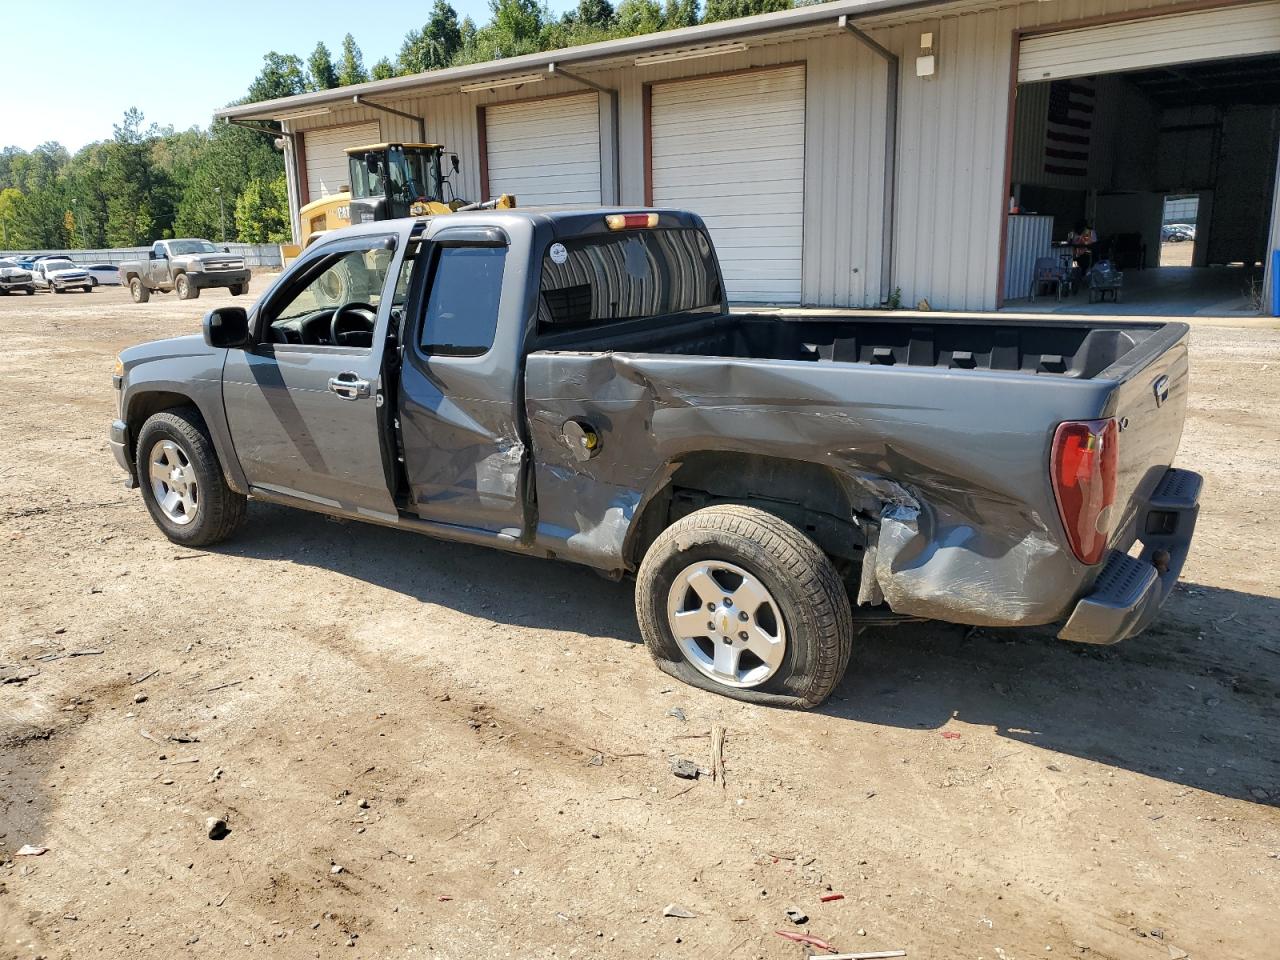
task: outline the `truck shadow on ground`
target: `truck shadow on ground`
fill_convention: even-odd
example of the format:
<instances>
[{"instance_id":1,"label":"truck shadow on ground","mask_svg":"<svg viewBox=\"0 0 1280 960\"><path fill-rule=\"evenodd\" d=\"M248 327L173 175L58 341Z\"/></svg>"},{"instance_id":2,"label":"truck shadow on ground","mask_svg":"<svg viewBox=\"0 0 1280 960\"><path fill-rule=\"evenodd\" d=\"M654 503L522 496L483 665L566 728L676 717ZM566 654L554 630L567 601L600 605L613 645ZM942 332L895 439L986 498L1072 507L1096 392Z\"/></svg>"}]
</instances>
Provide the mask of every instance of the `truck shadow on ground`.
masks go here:
<instances>
[{"instance_id":1,"label":"truck shadow on ground","mask_svg":"<svg viewBox=\"0 0 1280 960\"><path fill-rule=\"evenodd\" d=\"M1280 805L1280 652L1274 625L1280 621L1280 600L1218 588L1180 584L1155 624L1140 637L1107 648L1058 641L1050 628L994 630L925 623L869 629L857 638L846 678L819 712L834 718L905 728L939 729L952 720L993 727L999 735L1044 749L1046 765L1055 762L1055 753L1095 761L1232 798ZM511 625L583 633L616 642L641 643L629 583L611 583L585 568L441 541L359 523L335 522L282 507L254 504L251 524L218 551L249 558L284 560L324 569L469 615Z\"/></svg>"}]
</instances>

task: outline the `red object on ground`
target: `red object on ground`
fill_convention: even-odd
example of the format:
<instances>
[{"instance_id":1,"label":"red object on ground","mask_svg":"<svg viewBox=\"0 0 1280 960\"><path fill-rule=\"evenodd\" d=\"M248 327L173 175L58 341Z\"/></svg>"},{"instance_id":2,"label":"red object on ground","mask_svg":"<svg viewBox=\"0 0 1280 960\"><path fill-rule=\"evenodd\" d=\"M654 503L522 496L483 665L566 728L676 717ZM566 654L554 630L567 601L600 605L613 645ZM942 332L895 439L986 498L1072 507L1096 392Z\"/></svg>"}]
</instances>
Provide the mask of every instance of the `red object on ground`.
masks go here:
<instances>
[{"instance_id":1,"label":"red object on ground","mask_svg":"<svg viewBox=\"0 0 1280 960\"><path fill-rule=\"evenodd\" d=\"M775 934L786 939L799 943L805 944L823 950L830 952L834 952L835 948L825 941L811 935L795 933L789 931L779 930L774 930Z\"/></svg>"},{"instance_id":2,"label":"red object on ground","mask_svg":"<svg viewBox=\"0 0 1280 960\"><path fill-rule=\"evenodd\" d=\"M440 902L450 901L454 899L452 896L442 895L437 898Z\"/></svg>"},{"instance_id":3,"label":"red object on ground","mask_svg":"<svg viewBox=\"0 0 1280 960\"><path fill-rule=\"evenodd\" d=\"M960 739L961 735L959 732L949 731L943 731L941 734L942 738L951 740Z\"/></svg>"},{"instance_id":4,"label":"red object on ground","mask_svg":"<svg viewBox=\"0 0 1280 960\"><path fill-rule=\"evenodd\" d=\"M844 899L845 895L841 893L832 893L820 897L820 902L826 903Z\"/></svg>"}]
</instances>

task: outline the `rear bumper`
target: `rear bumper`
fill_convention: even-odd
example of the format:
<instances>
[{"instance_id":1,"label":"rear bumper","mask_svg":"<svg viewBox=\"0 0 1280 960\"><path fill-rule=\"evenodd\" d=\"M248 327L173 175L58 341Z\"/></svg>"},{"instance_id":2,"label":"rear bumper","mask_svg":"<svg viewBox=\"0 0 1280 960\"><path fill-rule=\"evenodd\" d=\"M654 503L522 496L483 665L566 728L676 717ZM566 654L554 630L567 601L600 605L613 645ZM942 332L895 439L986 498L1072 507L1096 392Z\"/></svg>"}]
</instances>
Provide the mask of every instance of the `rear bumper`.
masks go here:
<instances>
[{"instance_id":1,"label":"rear bumper","mask_svg":"<svg viewBox=\"0 0 1280 960\"><path fill-rule=\"evenodd\" d=\"M1137 635L1152 622L1177 581L1188 554L1197 519L1202 477L1194 472L1172 468L1167 471L1149 500L1137 529L1143 548L1140 556L1136 558L1118 550L1112 550L1090 593L1080 600L1059 634L1060 639L1097 644L1110 644Z\"/></svg>"}]
</instances>

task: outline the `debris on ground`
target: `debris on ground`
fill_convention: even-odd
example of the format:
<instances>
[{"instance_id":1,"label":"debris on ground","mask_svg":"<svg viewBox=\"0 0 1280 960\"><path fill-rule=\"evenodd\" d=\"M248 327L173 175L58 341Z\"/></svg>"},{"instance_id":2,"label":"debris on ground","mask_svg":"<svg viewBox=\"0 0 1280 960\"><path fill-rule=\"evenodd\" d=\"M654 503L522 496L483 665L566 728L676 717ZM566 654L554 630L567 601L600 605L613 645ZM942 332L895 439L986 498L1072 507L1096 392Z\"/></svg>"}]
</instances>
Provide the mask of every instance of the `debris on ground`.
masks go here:
<instances>
[{"instance_id":1,"label":"debris on ground","mask_svg":"<svg viewBox=\"0 0 1280 960\"><path fill-rule=\"evenodd\" d=\"M713 725L711 732L711 774L713 781L718 782L722 788L726 787L723 753L725 734L725 728Z\"/></svg>"},{"instance_id":2,"label":"debris on ground","mask_svg":"<svg viewBox=\"0 0 1280 960\"><path fill-rule=\"evenodd\" d=\"M663 911L663 917L669 917L691 919L695 918L696 914L684 907L673 903L667 905Z\"/></svg>"},{"instance_id":3,"label":"debris on ground","mask_svg":"<svg viewBox=\"0 0 1280 960\"><path fill-rule=\"evenodd\" d=\"M25 844L16 852L15 856L40 856L48 852L48 848L30 844Z\"/></svg>"},{"instance_id":4,"label":"debris on ground","mask_svg":"<svg viewBox=\"0 0 1280 960\"><path fill-rule=\"evenodd\" d=\"M819 898L820 902L825 903L843 900L846 896L842 893L831 893L822 896Z\"/></svg>"},{"instance_id":5,"label":"debris on ground","mask_svg":"<svg viewBox=\"0 0 1280 960\"><path fill-rule=\"evenodd\" d=\"M23 683L39 675L40 671L38 669L13 666L0 666L0 684L16 684Z\"/></svg>"},{"instance_id":6,"label":"debris on ground","mask_svg":"<svg viewBox=\"0 0 1280 960\"><path fill-rule=\"evenodd\" d=\"M808 960L885 960L889 958L906 957L906 950L880 951L822 955L814 955Z\"/></svg>"},{"instance_id":7,"label":"debris on ground","mask_svg":"<svg viewBox=\"0 0 1280 960\"><path fill-rule=\"evenodd\" d=\"M135 695L133 699L133 704L140 704L145 703L148 699L148 695L140 693Z\"/></svg>"},{"instance_id":8,"label":"debris on ground","mask_svg":"<svg viewBox=\"0 0 1280 960\"><path fill-rule=\"evenodd\" d=\"M959 732L951 731L942 731L941 735L943 739L953 740L957 740L961 738L961 734Z\"/></svg>"},{"instance_id":9,"label":"debris on ground","mask_svg":"<svg viewBox=\"0 0 1280 960\"><path fill-rule=\"evenodd\" d=\"M668 711L666 715L674 718L681 722L685 722L687 718L682 708L676 707Z\"/></svg>"},{"instance_id":10,"label":"debris on ground","mask_svg":"<svg viewBox=\"0 0 1280 960\"><path fill-rule=\"evenodd\" d=\"M807 923L809 919L806 913L793 906L785 909L785 914L790 921L797 925L802 925Z\"/></svg>"},{"instance_id":11,"label":"debris on ground","mask_svg":"<svg viewBox=\"0 0 1280 960\"><path fill-rule=\"evenodd\" d=\"M700 772L699 767L694 763L686 759L679 758L671 760L671 771L673 775L679 778L693 780L698 779Z\"/></svg>"},{"instance_id":12,"label":"debris on ground","mask_svg":"<svg viewBox=\"0 0 1280 960\"><path fill-rule=\"evenodd\" d=\"M774 930L775 934L786 939L822 950L831 951L835 949L831 944L817 937L807 934L795 933L783 930Z\"/></svg>"},{"instance_id":13,"label":"debris on ground","mask_svg":"<svg viewBox=\"0 0 1280 960\"><path fill-rule=\"evenodd\" d=\"M228 824L224 819L215 817L208 817L205 822L206 830L208 837L212 840L220 840L226 836L229 832Z\"/></svg>"},{"instance_id":14,"label":"debris on ground","mask_svg":"<svg viewBox=\"0 0 1280 960\"><path fill-rule=\"evenodd\" d=\"M344 872L344 868L340 865L333 863L330 868L330 874L335 875L340 874Z\"/></svg>"}]
</instances>

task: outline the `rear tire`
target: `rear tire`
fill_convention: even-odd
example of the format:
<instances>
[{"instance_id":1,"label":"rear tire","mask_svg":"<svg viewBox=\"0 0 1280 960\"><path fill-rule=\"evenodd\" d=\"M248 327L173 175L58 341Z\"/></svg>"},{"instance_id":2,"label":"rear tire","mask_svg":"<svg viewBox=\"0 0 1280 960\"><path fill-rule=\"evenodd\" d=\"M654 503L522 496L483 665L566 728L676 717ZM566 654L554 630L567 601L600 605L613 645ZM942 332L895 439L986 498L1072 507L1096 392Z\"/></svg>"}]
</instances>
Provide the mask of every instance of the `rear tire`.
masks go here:
<instances>
[{"instance_id":1,"label":"rear tire","mask_svg":"<svg viewBox=\"0 0 1280 960\"><path fill-rule=\"evenodd\" d=\"M132 277L129 282L129 286L132 299L136 303L145 303L149 301L150 297L150 291L138 277Z\"/></svg>"},{"instance_id":2,"label":"rear tire","mask_svg":"<svg viewBox=\"0 0 1280 960\"><path fill-rule=\"evenodd\" d=\"M187 274L179 274L175 281L175 290L179 300L190 300L198 298L200 293L199 288L194 285Z\"/></svg>"},{"instance_id":3,"label":"rear tire","mask_svg":"<svg viewBox=\"0 0 1280 960\"><path fill-rule=\"evenodd\" d=\"M849 662L854 631L848 595L836 568L815 543L794 527L764 510L741 506L717 506L696 511L665 530L650 547L638 571L636 593L637 616L646 645L661 670L693 686L752 703L807 708L821 704L840 682ZM754 653L757 624L786 645L772 666ZM681 639L676 636L677 618L697 611L697 620L707 616L708 636ZM716 679L713 664L719 665L723 646L739 652L731 660L735 674L731 682ZM734 585L739 572L752 579L752 593L767 597L766 603L727 602L748 587L745 578ZM704 590L684 584L699 581L724 597L702 597ZM707 571L716 575L709 581L696 575ZM693 569L697 581L685 580Z\"/></svg>"},{"instance_id":4,"label":"rear tire","mask_svg":"<svg viewBox=\"0 0 1280 960\"><path fill-rule=\"evenodd\" d=\"M247 293L248 288L248 284L236 284L229 288L231 295L236 296L241 296Z\"/></svg>"},{"instance_id":5,"label":"rear tire","mask_svg":"<svg viewBox=\"0 0 1280 960\"><path fill-rule=\"evenodd\" d=\"M155 414L146 421L138 435L135 466L144 502L155 523L172 542L191 547L212 545L230 537L245 519L247 498L231 489L227 484L203 419L195 407L181 407Z\"/></svg>"},{"instance_id":6,"label":"rear tire","mask_svg":"<svg viewBox=\"0 0 1280 960\"><path fill-rule=\"evenodd\" d=\"M93 292L94 285L90 284L82 288L84 292L88 294Z\"/></svg>"}]
</instances>

